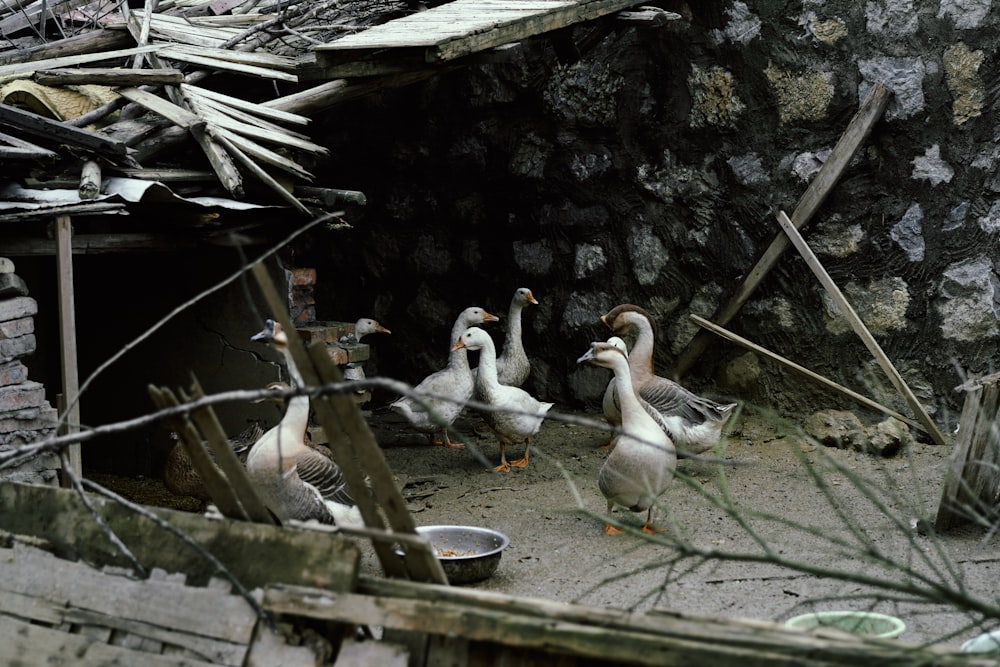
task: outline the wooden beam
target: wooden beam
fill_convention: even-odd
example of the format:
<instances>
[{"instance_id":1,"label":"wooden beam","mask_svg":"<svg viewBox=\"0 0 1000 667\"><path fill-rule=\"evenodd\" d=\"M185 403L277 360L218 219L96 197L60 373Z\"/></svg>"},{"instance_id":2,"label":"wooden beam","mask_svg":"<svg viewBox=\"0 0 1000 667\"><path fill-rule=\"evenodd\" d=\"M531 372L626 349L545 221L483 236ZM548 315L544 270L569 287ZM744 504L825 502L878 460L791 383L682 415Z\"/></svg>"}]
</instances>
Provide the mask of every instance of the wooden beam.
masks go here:
<instances>
[{"instance_id":1,"label":"wooden beam","mask_svg":"<svg viewBox=\"0 0 1000 667\"><path fill-rule=\"evenodd\" d=\"M853 118L828 158L799 200L791 216L794 227L799 230L806 224L828 195L876 123L881 117L891 96L891 91L879 82L872 89ZM717 324L725 326L739 311L773 267L790 244L786 234L779 233L744 278L742 282L726 303L719 307L710 319ZM710 338L706 332L700 330L678 356L672 376L679 377L689 370L707 347Z\"/></svg>"},{"instance_id":2,"label":"wooden beam","mask_svg":"<svg viewBox=\"0 0 1000 667\"><path fill-rule=\"evenodd\" d=\"M788 217L781 211L777 216L782 228L820 282L834 301L841 313L848 321L854 331L873 355L892 383L906 401L927 433L935 444L948 445L947 441L893 365L887 356L831 278Z\"/></svg>"},{"instance_id":3,"label":"wooden beam","mask_svg":"<svg viewBox=\"0 0 1000 667\"><path fill-rule=\"evenodd\" d=\"M6 105L0 105L0 125L10 127L48 141L55 141L94 152L116 162L130 163L127 153L127 146L123 143L111 140L101 134L83 129L27 111Z\"/></svg>"},{"instance_id":4,"label":"wooden beam","mask_svg":"<svg viewBox=\"0 0 1000 667\"><path fill-rule=\"evenodd\" d=\"M700 326L718 335L723 338L780 363L795 371L832 389L856 401L921 430L926 430L920 423L847 388L790 360L694 314L690 314L690 319Z\"/></svg>"},{"instance_id":5,"label":"wooden beam","mask_svg":"<svg viewBox=\"0 0 1000 667\"><path fill-rule=\"evenodd\" d=\"M72 237L71 218L67 215L59 215L55 220L57 249L56 256L57 282L57 295L59 314L62 390L66 404L65 413L60 414L61 430L64 434L78 432L81 421L79 399L79 387L72 252ZM79 442L68 447L69 464L76 476L83 475L81 448Z\"/></svg>"},{"instance_id":6,"label":"wooden beam","mask_svg":"<svg viewBox=\"0 0 1000 667\"><path fill-rule=\"evenodd\" d=\"M154 84L180 84L184 79L184 74L179 70L171 68L151 69L94 68L55 68L37 71L32 78L38 84L58 86L66 85L93 84L113 86L136 86Z\"/></svg>"}]
</instances>

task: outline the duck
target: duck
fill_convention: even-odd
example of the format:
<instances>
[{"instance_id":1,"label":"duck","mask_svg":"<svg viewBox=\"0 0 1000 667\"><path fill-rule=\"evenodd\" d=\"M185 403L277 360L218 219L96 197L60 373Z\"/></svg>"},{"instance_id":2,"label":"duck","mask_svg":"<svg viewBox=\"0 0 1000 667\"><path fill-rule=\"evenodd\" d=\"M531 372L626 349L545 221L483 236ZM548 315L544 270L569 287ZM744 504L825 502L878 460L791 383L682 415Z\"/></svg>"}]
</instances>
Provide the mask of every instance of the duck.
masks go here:
<instances>
[{"instance_id":1,"label":"duck","mask_svg":"<svg viewBox=\"0 0 1000 667\"><path fill-rule=\"evenodd\" d=\"M170 438L176 441L169 451L164 465L163 480L165 486L173 495L194 497L204 505L212 501L203 480L193 465L186 448L179 440L176 433L171 433ZM242 432L228 439L229 445L244 464L250 448L265 432L260 422L254 420ZM205 447L209 455L214 460L213 450L209 447Z\"/></svg>"},{"instance_id":2,"label":"duck","mask_svg":"<svg viewBox=\"0 0 1000 667\"><path fill-rule=\"evenodd\" d=\"M356 344L361 343L362 339L369 334L380 333L391 334L391 330L385 327L373 318L363 317L356 321L352 331L340 337L339 343ZM366 377L363 365L359 362L349 362L341 367L342 372L345 380L354 381L364 380ZM369 403L372 395L370 389L361 389L353 392L352 396L358 405L363 405Z\"/></svg>"},{"instance_id":3,"label":"duck","mask_svg":"<svg viewBox=\"0 0 1000 667\"><path fill-rule=\"evenodd\" d=\"M539 303L529 288L521 287L514 292L509 309L509 317L503 347L496 360L498 380L501 384L518 387L522 386L530 374L531 366L522 341L522 311L529 305L538 305Z\"/></svg>"},{"instance_id":4,"label":"duck","mask_svg":"<svg viewBox=\"0 0 1000 667\"><path fill-rule=\"evenodd\" d=\"M653 366L653 356L655 341L654 318L644 309L634 304L623 304L615 307L599 318L616 336L635 329L636 337L628 355L628 360L632 381L638 396L662 415L663 426L677 447L680 458L701 454L715 447L721 439L723 427L733 413L737 403L720 403L693 393L672 380L656 375Z\"/></svg>"},{"instance_id":5,"label":"duck","mask_svg":"<svg viewBox=\"0 0 1000 667\"><path fill-rule=\"evenodd\" d=\"M289 399L282 419L255 442L247 457L246 466L248 475L269 511L282 523L292 520L304 522L314 520L325 525L363 526L364 522L354 500L349 491L342 471L335 461L307 444L307 430L309 422L310 400L308 394L296 394ZM289 374L298 387L306 386L288 347L288 339L280 324L269 319L262 331L252 337L253 341L270 343L285 359ZM271 383L269 389L285 389L290 387L283 383Z\"/></svg>"},{"instance_id":6,"label":"duck","mask_svg":"<svg viewBox=\"0 0 1000 667\"><path fill-rule=\"evenodd\" d=\"M659 532L652 520L657 499L665 493L673 479L677 463L677 451L670 437L642 406L635 391L631 375L629 360L624 351L609 342L593 342L577 362L612 369L621 409L622 427L613 437L612 449L599 470L598 486L607 503L608 521L605 526L605 532L608 536L624 532L612 523L614 506L621 506L632 512L646 512L646 519L642 529L646 533Z\"/></svg>"},{"instance_id":7,"label":"duck","mask_svg":"<svg viewBox=\"0 0 1000 667\"><path fill-rule=\"evenodd\" d=\"M474 381L466 350L454 347L455 342L466 329L477 324L499 321L498 317L477 306L470 306L462 311L456 319L452 327L448 360L446 367L427 376L414 387L414 395L403 396L389 405L390 409L406 418L414 428L428 435L430 445L451 448L463 448L464 444L451 441L447 429L457 418L474 392Z\"/></svg>"},{"instance_id":8,"label":"duck","mask_svg":"<svg viewBox=\"0 0 1000 667\"><path fill-rule=\"evenodd\" d=\"M545 417L554 404L540 401L519 387L501 384L497 376L496 351L494 342L486 331L478 327L469 327L462 333L452 350L478 350L480 354L476 382L476 392L490 408L482 414L485 422L498 438L500 451L500 464L493 469L498 472L510 472L511 466L523 468L529 465L530 438L538 432ZM510 462L507 461L505 452L507 444L524 442L525 448L523 457Z\"/></svg>"}]
</instances>

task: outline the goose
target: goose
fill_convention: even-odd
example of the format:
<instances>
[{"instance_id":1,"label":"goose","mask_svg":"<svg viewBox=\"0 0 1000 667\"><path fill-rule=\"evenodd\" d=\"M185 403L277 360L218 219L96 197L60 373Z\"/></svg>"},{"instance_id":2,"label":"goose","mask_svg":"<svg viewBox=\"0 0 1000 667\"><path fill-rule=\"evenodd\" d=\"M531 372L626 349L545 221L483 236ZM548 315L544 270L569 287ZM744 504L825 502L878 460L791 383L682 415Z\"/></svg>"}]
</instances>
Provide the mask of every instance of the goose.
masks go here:
<instances>
[{"instance_id":1,"label":"goose","mask_svg":"<svg viewBox=\"0 0 1000 667\"><path fill-rule=\"evenodd\" d=\"M341 469L332 459L306 444L310 408L309 395L299 394L289 398L284 416L276 425L263 434L250 450L246 463L248 475L268 508L282 524L290 520L304 521L315 520L324 524L363 526L362 516L348 490ZM269 319L262 331L252 337L253 341L269 343L284 356L290 376L300 388L305 385L288 347L288 339L280 324ZM288 387L282 383L273 383L268 387L272 389Z\"/></svg>"},{"instance_id":2,"label":"goose","mask_svg":"<svg viewBox=\"0 0 1000 667\"><path fill-rule=\"evenodd\" d=\"M643 532L657 532L652 520L655 502L665 492L673 478L677 460L676 450L669 436L641 405L635 391L626 354L612 343L594 342L578 362L612 369L621 409L622 429L613 437L613 448L603 463L598 476L598 486L607 503L609 521L605 526L605 533L611 535L624 532L610 522L615 505L622 506L633 512L647 511Z\"/></svg>"},{"instance_id":3,"label":"goose","mask_svg":"<svg viewBox=\"0 0 1000 667\"><path fill-rule=\"evenodd\" d=\"M502 384L498 381L495 346L490 336L481 328L469 326L454 345L453 350L479 350L479 357L476 390L482 401L490 406L490 410L484 411L483 419L498 438L501 458L500 464L493 469L498 472L509 472L511 467L526 467L529 462L530 438L538 432L547 413L554 404L539 401L521 388ZM525 449L523 457L508 463L505 454L506 444L525 442Z\"/></svg>"},{"instance_id":4,"label":"goose","mask_svg":"<svg viewBox=\"0 0 1000 667\"><path fill-rule=\"evenodd\" d=\"M346 334L339 339L340 343L359 344L366 335L377 333L391 334L391 331L372 318L361 318L356 321L352 332ZM345 380L353 381L364 380L366 376L362 363L357 362L349 362L342 367L343 376ZM371 391L367 389L353 391L352 396L357 404L363 405L369 402L371 398Z\"/></svg>"},{"instance_id":5,"label":"goose","mask_svg":"<svg viewBox=\"0 0 1000 667\"><path fill-rule=\"evenodd\" d=\"M700 396L690 391L673 381L655 374L653 366L655 335L652 316L640 306L624 304L615 307L599 319L617 335L634 328L637 333L634 344L629 352L628 361L633 385L639 398L645 401L663 416L662 422L668 434L678 447L680 456L701 454L714 447L721 438L722 429L738 403L722 404Z\"/></svg>"},{"instance_id":6,"label":"goose","mask_svg":"<svg viewBox=\"0 0 1000 667\"><path fill-rule=\"evenodd\" d=\"M170 449L165 462L163 476L164 485L173 495L193 497L206 504L212 500L201 477L195 469L184 445L178 440ZM244 464L250 447L265 433L259 422L253 422L239 434L228 439L233 450ZM214 460L213 450L209 447L205 449ZM171 438L177 441L177 433L171 433Z\"/></svg>"},{"instance_id":7,"label":"goose","mask_svg":"<svg viewBox=\"0 0 1000 667\"><path fill-rule=\"evenodd\" d=\"M473 306L461 311L453 326L450 339L450 350L446 367L424 378L414 389L415 395L403 396L389 405L390 409L402 415L418 430L428 435L431 445L442 445L449 448L462 448L465 444L452 442L448 434L448 428L457 418L474 391L474 382L466 350L453 347L462 332L471 326L487 322L499 321L498 317L477 306ZM443 434L441 439L435 438L439 434Z\"/></svg>"},{"instance_id":8,"label":"goose","mask_svg":"<svg viewBox=\"0 0 1000 667\"><path fill-rule=\"evenodd\" d=\"M621 413L615 393L615 381L613 377L608 383L602 399L602 409L605 419L610 426L614 428L621 426ZM622 352L628 357L627 345L624 340L617 336L612 336L606 342ZM609 439L608 443L601 447L609 449L614 439L613 434Z\"/></svg>"},{"instance_id":9,"label":"goose","mask_svg":"<svg viewBox=\"0 0 1000 667\"><path fill-rule=\"evenodd\" d=\"M503 347L496 361L498 380L501 384L520 387L527 379L530 373L531 367L522 342L522 311L529 305L539 303L530 289L523 287L517 289L512 298L509 309L509 318Z\"/></svg>"}]
</instances>

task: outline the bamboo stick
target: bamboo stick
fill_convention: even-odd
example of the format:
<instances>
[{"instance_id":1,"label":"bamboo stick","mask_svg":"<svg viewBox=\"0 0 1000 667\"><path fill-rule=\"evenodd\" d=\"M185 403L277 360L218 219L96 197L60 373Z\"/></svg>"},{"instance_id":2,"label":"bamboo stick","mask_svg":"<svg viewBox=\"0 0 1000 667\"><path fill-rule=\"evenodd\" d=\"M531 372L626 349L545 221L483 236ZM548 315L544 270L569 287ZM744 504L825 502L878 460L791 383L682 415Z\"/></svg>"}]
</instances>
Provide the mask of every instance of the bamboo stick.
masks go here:
<instances>
[{"instance_id":1,"label":"bamboo stick","mask_svg":"<svg viewBox=\"0 0 1000 667\"><path fill-rule=\"evenodd\" d=\"M838 307L856 333L875 358L877 362L906 401L927 433L936 444L943 445L948 444L946 440L881 348L817 258L784 212L780 211L778 215L778 221L789 238Z\"/></svg>"},{"instance_id":2,"label":"bamboo stick","mask_svg":"<svg viewBox=\"0 0 1000 667\"><path fill-rule=\"evenodd\" d=\"M793 225L797 230L806 224L833 188L857 151L881 116L891 96L891 91L880 83L874 86L851 121L825 163L800 198L792 214ZM710 319L723 327L736 315L777 262L789 245L787 236L779 233L747 274L727 303L719 307ZM677 358L672 376L681 377L707 348L709 338L706 332L699 331Z\"/></svg>"},{"instance_id":3,"label":"bamboo stick","mask_svg":"<svg viewBox=\"0 0 1000 667\"><path fill-rule=\"evenodd\" d=\"M823 384L856 401L921 430L926 431L923 425L875 401L806 368L705 319L691 313L690 319L700 326L728 340L785 365L795 371Z\"/></svg>"}]
</instances>

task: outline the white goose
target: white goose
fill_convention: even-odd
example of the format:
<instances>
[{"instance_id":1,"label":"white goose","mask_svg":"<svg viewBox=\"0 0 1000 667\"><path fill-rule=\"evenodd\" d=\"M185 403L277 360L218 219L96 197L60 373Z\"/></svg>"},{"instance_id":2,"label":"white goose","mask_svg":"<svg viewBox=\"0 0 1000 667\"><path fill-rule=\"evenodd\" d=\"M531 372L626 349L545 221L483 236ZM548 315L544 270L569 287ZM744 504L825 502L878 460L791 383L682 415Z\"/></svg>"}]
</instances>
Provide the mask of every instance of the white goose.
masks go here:
<instances>
[{"instance_id":1,"label":"white goose","mask_svg":"<svg viewBox=\"0 0 1000 667\"><path fill-rule=\"evenodd\" d=\"M624 304L615 307L600 318L615 334L620 335L632 328L636 329L637 335L628 356L628 362L634 387L638 396L663 416L662 424L679 449L679 455L700 454L714 447L720 441L723 426L732 414L737 403L722 404L695 394L673 381L655 374L653 366L653 355L655 340L652 316L638 305Z\"/></svg>"},{"instance_id":2,"label":"white goose","mask_svg":"<svg viewBox=\"0 0 1000 667\"><path fill-rule=\"evenodd\" d=\"M527 380L531 369L530 362L525 351L522 340L522 312L527 305L539 303L530 289L522 287L516 290L512 298L509 310L509 318L503 347L496 361L498 379L501 384L520 387Z\"/></svg>"},{"instance_id":3,"label":"white goose","mask_svg":"<svg viewBox=\"0 0 1000 667\"><path fill-rule=\"evenodd\" d=\"M656 532L653 522L653 513L656 501L666 490L673 478L677 460L675 447L667 434L642 406L634 391L628 360L624 352L608 342L594 342L586 353L578 359L578 363L586 363L612 369L621 407L622 430L613 437L613 448L599 471L598 485L607 502L607 508L610 520L615 505L624 507L633 512L647 511L643 532ZM608 521L604 531L609 535L623 532Z\"/></svg>"},{"instance_id":4,"label":"white goose","mask_svg":"<svg viewBox=\"0 0 1000 667\"><path fill-rule=\"evenodd\" d=\"M467 349L480 351L476 384L476 393L492 409L483 413L484 420L497 437L499 442L501 461L494 471L509 473L511 466L526 467L529 462L530 438L538 432L547 412L551 409L553 403L539 401L521 388L502 384L498 381L497 374L495 346L490 336L483 330L477 327L469 327L454 345L453 350ZM505 454L506 444L525 442L524 457L508 463Z\"/></svg>"},{"instance_id":5,"label":"white goose","mask_svg":"<svg viewBox=\"0 0 1000 667\"><path fill-rule=\"evenodd\" d=\"M246 464L248 475L268 508L282 523L291 519L302 521L314 520L327 524L363 526L364 522L356 505L348 490L340 467L332 460L306 444L306 433L309 421L310 404L308 395L295 395L289 399L285 414L279 423L266 432L251 448ZM280 324L268 319L264 330L253 336L251 340L269 343L284 356L290 376L299 387L305 384L288 348L288 339Z\"/></svg>"},{"instance_id":6,"label":"white goose","mask_svg":"<svg viewBox=\"0 0 1000 667\"><path fill-rule=\"evenodd\" d=\"M427 434L431 445L443 445L450 448L463 448L464 444L451 442L447 429L457 418L474 392L474 382L466 351L451 346L446 367L424 378L414 389L420 400L413 396L403 396L390 404L390 409L401 414L418 430ZM498 321L500 319L479 307L469 307L461 312L453 325L450 341L450 347L468 327L486 322ZM439 434L443 435L441 439L434 438Z\"/></svg>"},{"instance_id":7,"label":"white goose","mask_svg":"<svg viewBox=\"0 0 1000 667\"><path fill-rule=\"evenodd\" d=\"M355 324L352 332L341 337L339 342L355 344L360 343L366 335L377 333L391 334L391 331L372 318L359 318ZM366 377L362 362L349 362L342 367L343 377L347 380L353 381L364 380ZM371 398L371 391L368 389L356 390L352 395L356 403L362 405L369 402Z\"/></svg>"},{"instance_id":8,"label":"white goose","mask_svg":"<svg viewBox=\"0 0 1000 667\"><path fill-rule=\"evenodd\" d=\"M602 409L605 419L610 426L617 427L621 425L622 421L621 409L619 407L615 389L615 381L613 377L608 383L602 399ZM626 344L622 338L615 336L611 336L606 342L623 352L627 359L628 353ZM609 439L608 443L602 446L604 449L610 448L614 438L613 434Z\"/></svg>"}]
</instances>

